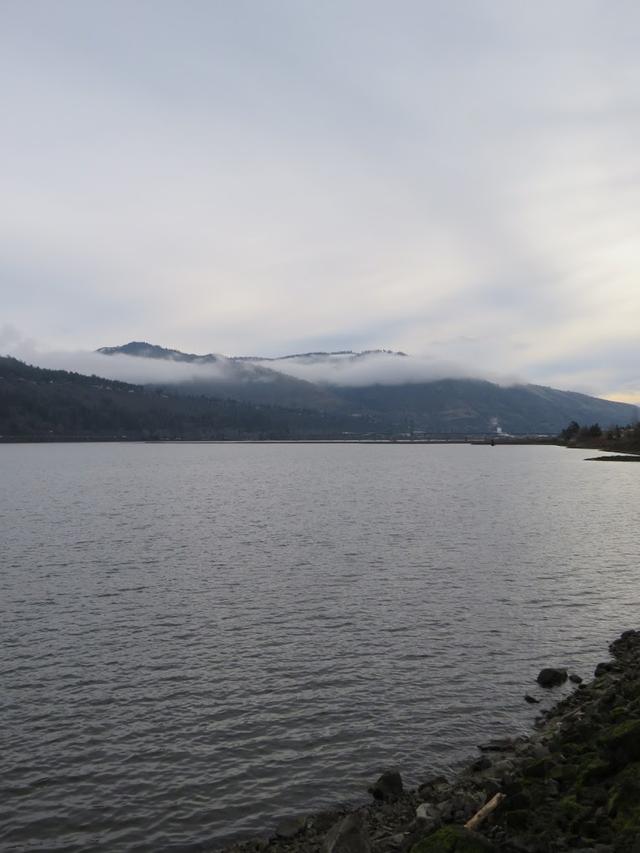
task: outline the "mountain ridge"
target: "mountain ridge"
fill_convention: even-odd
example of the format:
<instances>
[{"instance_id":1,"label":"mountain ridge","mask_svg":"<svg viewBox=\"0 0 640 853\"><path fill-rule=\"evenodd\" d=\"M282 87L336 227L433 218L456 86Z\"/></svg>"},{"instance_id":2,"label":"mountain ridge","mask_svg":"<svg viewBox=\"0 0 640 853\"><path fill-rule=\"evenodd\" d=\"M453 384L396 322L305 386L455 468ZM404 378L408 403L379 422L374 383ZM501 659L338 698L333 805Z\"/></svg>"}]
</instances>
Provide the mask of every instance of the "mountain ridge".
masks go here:
<instances>
[{"instance_id":1,"label":"mountain ridge","mask_svg":"<svg viewBox=\"0 0 640 853\"><path fill-rule=\"evenodd\" d=\"M122 346L99 349L105 355L122 354L191 362L195 365L210 365L221 372L194 374L193 378L171 384L176 393L224 396L249 402L273 405L302 406L323 412L342 413L386 422L397 432L432 432L481 433L502 431L515 434L556 434L572 420L609 425L636 422L638 409L632 405L530 383L503 385L489 380L469 377L446 377L404 380L401 374L393 381L376 381L376 371L389 366L411 367L411 357L391 350L316 352L267 359L268 367L255 357L198 356L141 342L131 342ZM357 373L357 380L350 385L339 372L345 364L358 370L370 367L370 373ZM277 369L276 364L286 362L288 370L295 361L296 374ZM334 372L321 375L312 372L319 367L330 367Z\"/></svg>"}]
</instances>

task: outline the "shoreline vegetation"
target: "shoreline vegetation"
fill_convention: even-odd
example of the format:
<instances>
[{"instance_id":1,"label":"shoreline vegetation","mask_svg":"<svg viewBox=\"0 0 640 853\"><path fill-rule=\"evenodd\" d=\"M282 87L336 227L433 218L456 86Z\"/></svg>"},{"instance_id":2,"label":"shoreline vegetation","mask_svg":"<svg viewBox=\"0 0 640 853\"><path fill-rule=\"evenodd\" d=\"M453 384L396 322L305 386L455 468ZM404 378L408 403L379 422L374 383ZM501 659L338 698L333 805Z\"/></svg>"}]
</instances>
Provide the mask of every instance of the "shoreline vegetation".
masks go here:
<instances>
[{"instance_id":1,"label":"shoreline vegetation","mask_svg":"<svg viewBox=\"0 0 640 853\"><path fill-rule=\"evenodd\" d=\"M572 850L587 853L636 853L640 848L640 631L628 630L609 647L612 658L597 665L593 681L589 683L563 669L547 668L539 673L538 684L551 688L570 679L577 688L538 718L532 735L494 740L479 747L479 755L452 779L440 776L427 780L413 791L404 790L399 771L387 770L369 790L373 801L360 807L339 809L282 821L273 837L225 846L225 853L392 853L558 853ZM536 702L535 697L525 696L525 701Z\"/></svg>"},{"instance_id":2,"label":"shoreline vegetation","mask_svg":"<svg viewBox=\"0 0 640 853\"><path fill-rule=\"evenodd\" d=\"M640 423L624 426L616 425L603 430L598 423L587 426L582 426L573 420L560 434L558 442L570 448L594 450L624 455L592 457L585 461L637 461L640 457Z\"/></svg>"}]
</instances>

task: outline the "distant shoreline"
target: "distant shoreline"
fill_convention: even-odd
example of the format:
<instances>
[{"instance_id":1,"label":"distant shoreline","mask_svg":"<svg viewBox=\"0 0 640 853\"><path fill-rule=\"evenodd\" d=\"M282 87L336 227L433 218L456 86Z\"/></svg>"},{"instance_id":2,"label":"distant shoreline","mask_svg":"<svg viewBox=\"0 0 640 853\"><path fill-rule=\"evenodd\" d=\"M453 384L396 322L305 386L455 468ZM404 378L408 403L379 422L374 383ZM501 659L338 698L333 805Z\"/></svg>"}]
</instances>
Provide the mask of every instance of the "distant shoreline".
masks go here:
<instances>
[{"instance_id":1,"label":"distant shoreline","mask_svg":"<svg viewBox=\"0 0 640 853\"><path fill-rule=\"evenodd\" d=\"M497 438L478 436L424 439L391 438L387 439L355 438L271 438L259 439L255 438L213 439L154 439L115 437L12 437L0 436L0 445L89 444L117 444L162 445L307 445L428 446L459 445L492 447L519 446L554 446L583 451L594 450L609 454L585 459L584 461L615 462L640 462L640 451L608 450L600 446L582 446L568 445L556 438L501 437Z\"/></svg>"},{"instance_id":2,"label":"distant shoreline","mask_svg":"<svg viewBox=\"0 0 640 853\"><path fill-rule=\"evenodd\" d=\"M223 445L270 444L309 444L388 445L442 445L447 444L481 446L515 446L528 445L565 446L555 438L499 438L493 439L480 436L471 436L464 438L407 439L403 438L392 439L346 438L271 438L259 439L255 438L213 439L155 439L112 437L28 437L0 437L0 444L36 444L109 443L159 445L175 445L188 444L192 445L213 444Z\"/></svg>"},{"instance_id":3,"label":"distant shoreline","mask_svg":"<svg viewBox=\"0 0 640 853\"><path fill-rule=\"evenodd\" d=\"M618 462L640 462L640 455L629 452L624 455L615 455L592 457L584 461Z\"/></svg>"}]
</instances>

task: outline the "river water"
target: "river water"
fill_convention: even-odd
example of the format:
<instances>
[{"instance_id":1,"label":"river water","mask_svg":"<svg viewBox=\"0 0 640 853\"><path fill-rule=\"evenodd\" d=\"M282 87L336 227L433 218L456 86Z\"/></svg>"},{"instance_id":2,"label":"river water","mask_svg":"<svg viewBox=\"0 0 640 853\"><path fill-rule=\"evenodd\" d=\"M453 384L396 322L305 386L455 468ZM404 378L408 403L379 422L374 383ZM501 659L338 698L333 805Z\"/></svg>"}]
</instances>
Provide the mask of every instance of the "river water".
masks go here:
<instances>
[{"instance_id":1,"label":"river water","mask_svg":"<svg viewBox=\"0 0 640 853\"><path fill-rule=\"evenodd\" d=\"M636 520L640 497L639 465L585 463L586 452L544 447L313 445L78 444L0 446L0 719L1 743L0 846L3 850L128 851L216 850L231 840L270 832L279 818L366 798L366 788L385 767L398 766L408 784L455 767L489 737L527 731L537 710L523 702L524 693L543 694L533 681L542 665L567 665L587 678L616 634L639 623L640 567Z\"/></svg>"}]
</instances>

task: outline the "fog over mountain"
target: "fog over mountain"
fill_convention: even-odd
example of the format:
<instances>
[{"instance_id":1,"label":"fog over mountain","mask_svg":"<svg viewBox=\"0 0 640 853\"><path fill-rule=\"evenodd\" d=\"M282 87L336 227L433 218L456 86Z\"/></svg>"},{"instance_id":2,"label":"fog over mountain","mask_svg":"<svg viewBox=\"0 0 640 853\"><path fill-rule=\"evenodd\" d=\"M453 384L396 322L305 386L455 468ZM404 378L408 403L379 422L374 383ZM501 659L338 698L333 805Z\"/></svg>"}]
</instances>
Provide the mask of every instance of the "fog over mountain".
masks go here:
<instances>
[{"instance_id":1,"label":"fog over mountain","mask_svg":"<svg viewBox=\"0 0 640 853\"><path fill-rule=\"evenodd\" d=\"M449 378L468 378L483 379L503 385L517 384L518 380L514 377L500 376L449 361L430 359L387 350L374 350L359 352L314 353L282 357L278 359L250 359L251 363L272 367L282 373L310 382L349 387L362 387L376 384L383 385L414 384Z\"/></svg>"},{"instance_id":2,"label":"fog over mountain","mask_svg":"<svg viewBox=\"0 0 640 853\"><path fill-rule=\"evenodd\" d=\"M500 382L457 365L439 363L389 350L310 352L272 358L188 353L140 341L132 341L125 345L105 347L96 352L58 353L21 353L22 358L39 366L69 370L166 389L177 395L237 400L246 403L290 408L358 419L367 418L393 432L414 431L456 433L484 433L500 430L517 434L535 433L556 434L571 420L606 425L633 422L637 414L635 406L504 378Z\"/></svg>"},{"instance_id":3,"label":"fog over mountain","mask_svg":"<svg viewBox=\"0 0 640 853\"><path fill-rule=\"evenodd\" d=\"M40 352L33 343L23 341L10 353L31 364L133 383L183 396L214 398L321 413L334 417L368 418L394 432L411 430L452 433L485 433L500 429L516 434L537 433L556 434L572 420L607 425L635 422L638 413L634 405L604 400L584 394L520 382L514 377L493 377L459 365L435 361L387 350L311 352L268 358L260 356L227 356L217 353L187 353L141 341L132 341L124 345L103 347L94 352Z\"/></svg>"},{"instance_id":4,"label":"fog over mountain","mask_svg":"<svg viewBox=\"0 0 640 853\"><path fill-rule=\"evenodd\" d=\"M240 381L274 381L285 376L306 382L336 386L359 387L375 384L387 385L420 383L449 378L464 378L483 379L506 386L516 384L520 381L516 376L500 375L451 361L432 359L384 349L376 350L302 353L277 357L245 356L227 356L220 353L194 354L137 341L120 346L102 347L95 351L42 351L32 342L22 339L7 347L7 353L41 367L67 370L140 384L157 383L176 384L193 381L235 382Z\"/></svg>"}]
</instances>

